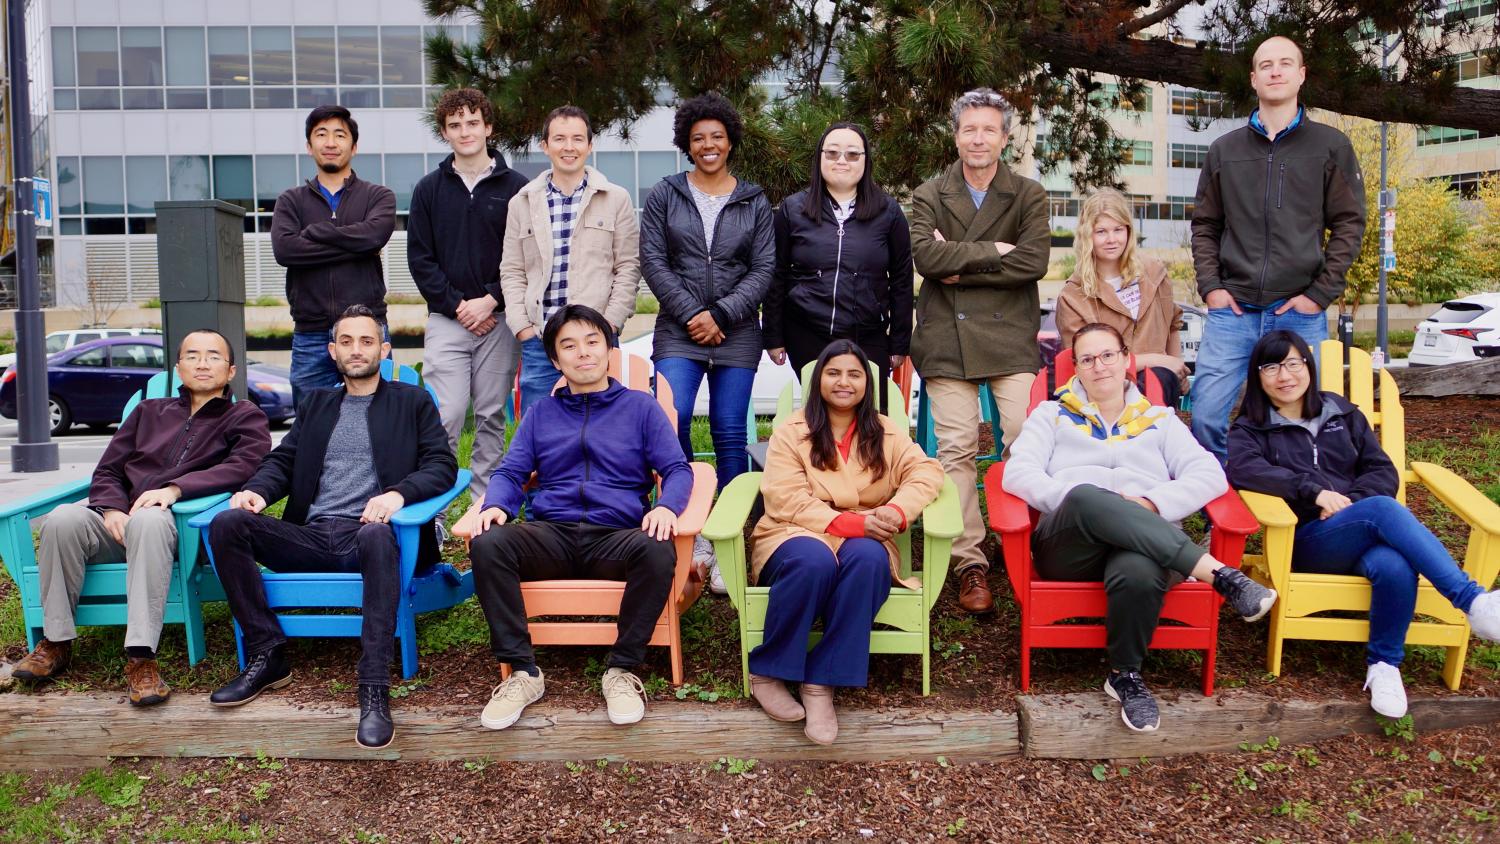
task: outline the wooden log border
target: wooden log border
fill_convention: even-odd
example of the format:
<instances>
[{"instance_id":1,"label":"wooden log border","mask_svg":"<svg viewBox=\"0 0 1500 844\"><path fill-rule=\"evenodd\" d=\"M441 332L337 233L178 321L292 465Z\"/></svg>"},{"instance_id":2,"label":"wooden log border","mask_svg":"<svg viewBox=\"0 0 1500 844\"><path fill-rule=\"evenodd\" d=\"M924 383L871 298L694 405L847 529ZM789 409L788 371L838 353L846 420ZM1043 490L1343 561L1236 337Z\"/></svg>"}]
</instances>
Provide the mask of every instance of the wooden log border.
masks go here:
<instances>
[{"instance_id":1,"label":"wooden log border","mask_svg":"<svg viewBox=\"0 0 1500 844\"><path fill-rule=\"evenodd\" d=\"M1281 701L1259 696L1234 694L1162 702L1162 729L1154 733L1132 733L1120 721L1117 705L1094 693L1018 697L1019 712L904 709L842 711L838 742L830 747L815 746L802 735L800 724L775 723L754 708L653 701L642 723L622 728L609 723L602 708L584 710L537 703L507 731L488 731L478 724L478 708L393 706L398 731L393 745L377 751L361 748L353 741L358 711L347 707L290 702L272 695L237 709L217 710L201 695L176 695L165 705L142 709L128 706L118 694L0 694L0 770L93 767L118 757L277 757L343 760L475 760L542 762L593 760L702 763L725 757L755 758L762 761L928 761L979 762L1020 755L1037 758L1100 759L1237 751L1241 742L1263 743L1272 735L1284 743L1305 743L1357 732L1380 732L1381 725L1363 700ZM1500 722L1500 698L1445 697L1412 700L1411 711L1418 732Z\"/></svg>"}]
</instances>

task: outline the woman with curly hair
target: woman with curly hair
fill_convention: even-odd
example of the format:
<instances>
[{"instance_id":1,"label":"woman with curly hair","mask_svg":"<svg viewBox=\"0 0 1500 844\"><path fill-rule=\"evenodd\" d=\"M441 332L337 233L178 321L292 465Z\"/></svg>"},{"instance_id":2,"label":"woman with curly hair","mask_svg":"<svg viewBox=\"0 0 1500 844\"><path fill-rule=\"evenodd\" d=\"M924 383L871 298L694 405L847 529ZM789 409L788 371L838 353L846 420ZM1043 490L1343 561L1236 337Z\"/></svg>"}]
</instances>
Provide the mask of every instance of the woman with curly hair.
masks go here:
<instances>
[{"instance_id":1,"label":"woman with curly hair","mask_svg":"<svg viewBox=\"0 0 1500 844\"><path fill-rule=\"evenodd\" d=\"M729 165L742 138L743 122L730 102L717 93L706 93L683 102L674 119L674 144L693 162L692 170L667 177L652 190L642 210L640 248L643 277L661 305L655 328L653 358L658 372L670 383L678 416L678 432L685 455L692 456L690 429L697 393L706 375L710 391L709 418L720 488L747 469L746 420L752 385L762 351L759 309L771 283L775 262L771 204L760 187L732 175Z\"/></svg>"}]
</instances>

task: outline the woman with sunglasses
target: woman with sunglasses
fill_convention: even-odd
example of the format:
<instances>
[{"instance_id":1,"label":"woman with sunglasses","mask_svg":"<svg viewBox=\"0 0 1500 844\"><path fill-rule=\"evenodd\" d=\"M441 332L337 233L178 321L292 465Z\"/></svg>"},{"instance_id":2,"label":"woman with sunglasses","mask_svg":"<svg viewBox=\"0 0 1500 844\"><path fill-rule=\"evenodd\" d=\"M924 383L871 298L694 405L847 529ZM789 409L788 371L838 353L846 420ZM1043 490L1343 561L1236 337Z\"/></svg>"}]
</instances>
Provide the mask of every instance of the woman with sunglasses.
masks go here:
<instances>
[{"instance_id":1,"label":"woman with sunglasses","mask_svg":"<svg viewBox=\"0 0 1500 844\"><path fill-rule=\"evenodd\" d=\"M1027 419L1005 465L1004 488L1043 514L1032 535L1034 564L1040 578L1064 581L1103 581L1107 597L1106 634L1110 672L1104 684L1105 693L1121 703L1122 720L1132 731L1155 731L1159 726L1159 708L1139 673L1168 589L1190 576L1211 584L1246 622L1260 620L1273 606L1277 594L1207 554L1176 524L1228 489L1223 470L1170 408L1150 404L1127 377L1128 351L1118 330L1101 322L1080 326L1073 339L1077 374L1057 392L1056 400L1040 403Z\"/></svg>"},{"instance_id":2,"label":"woman with sunglasses","mask_svg":"<svg viewBox=\"0 0 1500 844\"><path fill-rule=\"evenodd\" d=\"M1280 329L1262 337L1251 352L1244 399L1228 440L1228 476L1235 487L1284 498L1298 518L1292 557L1293 571L1362 576L1372 582L1366 683L1374 711L1389 718L1401 718L1408 707L1400 671L1408 628L1415 612L1419 574L1456 608L1466 613L1475 635L1500 642L1500 594L1486 590L1464 572L1437 538L1395 497L1399 487L1398 471L1381 446L1362 411L1341 396L1312 388L1317 382L1315 358L1307 342L1295 332Z\"/></svg>"},{"instance_id":3,"label":"woman with sunglasses","mask_svg":"<svg viewBox=\"0 0 1500 844\"><path fill-rule=\"evenodd\" d=\"M908 353L912 327L913 273L908 223L897 202L876 185L868 140L862 126L836 121L825 130L816 149L809 188L787 197L775 212L776 272L765 303L763 334L771 359L779 364L789 359L797 375L834 339L853 340L880 369L882 386L889 371L901 368Z\"/></svg>"}]
</instances>

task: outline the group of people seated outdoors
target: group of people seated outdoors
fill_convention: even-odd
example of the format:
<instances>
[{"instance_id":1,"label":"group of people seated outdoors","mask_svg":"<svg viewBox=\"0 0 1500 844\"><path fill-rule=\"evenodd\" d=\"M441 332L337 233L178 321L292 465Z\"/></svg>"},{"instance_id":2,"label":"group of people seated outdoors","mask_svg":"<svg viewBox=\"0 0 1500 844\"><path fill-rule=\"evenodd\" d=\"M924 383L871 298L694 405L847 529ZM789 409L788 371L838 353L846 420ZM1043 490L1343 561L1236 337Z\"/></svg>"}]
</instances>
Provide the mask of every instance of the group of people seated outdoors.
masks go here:
<instances>
[{"instance_id":1,"label":"group of people seated outdoors","mask_svg":"<svg viewBox=\"0 0 1500 844\"><path fill-rule=\"evenodd\" d=\"M1209 584L1245 622L1265 618L1279 595L1197 545L1180 523L1232 487L1285 498L1299 519L1294 570L1360 574L1372 583L1366 685L1375 711L1397 718L1407 707L1399 669L1421 575L1467 616L1477 636L1500 641L1500 596L1468 577L1439 541L1396 498L1400 477L1360 411L1340 396L1317 390L1315 343L1326 335L1327 290L1340 286L1365 220L1346 194L1353 158L1344 136L1307 118L1294 97L1306 70L1292 41L1270 37L1256 50L1252 76L1262 107L1210 151L1193 225L1199 291L1211 307L1203 355L1216 370L1240 366L1229 391L1215 381L1204 415L1177 337L1181 313L1162 262L1142 255L1130 199L1109 188L1093 193L1080 208L1076 268L1057 299L1057 328L1077 370L1027 412L1038 369L1038 281L1046 271L1050 233L1044 189L1000 164L1015 110L990 88L964 93L949 115L958 161L912 195L912 222L875 180L875 154L858 124L832 123L812 151L809 187L778 203L730 169L745 130L730 101L710 93L682 103L673 138L693 166L654 187L637 222L628 198L587 163L594 132L583 110L563 105L548 116L540 141L554 167L527 183L488 144L494 113L479 92L448 92L435 106L434 123L455 152L418 186L410 222L412 271L430 305L423 388L381 378L380 361L391 353L382 304L297 295L294 369L319 349L338 377L301 373L296 421L274 450L261 411L229 394L236 352L216 330L192 331L177 346L178 396L145 400L121 425L95 471L87 505L61 506L42 523L39 562L46 634L13 671L22 680L52 679L69 667L82 585L90 563L127 562L126 684L132 705L160 704L171 695L155 661L177 540L169 508L181 498L233 493L206 533L217 574L244 639L244 671L209 697L214 706L236 707L292 682L293 664L258 568L359 573L363 591L357 743L382 748L394 737L389 692L400 578L392 515L457 483L457 445L472 398L476 429L471 490L480 509L468 554L495 661L510 668L478 716L485 729L506 730L545 692L545 674L532 647L522 583L570 578L623 581L623 596L600 690L611 723L640 722L648 699L637 671L673 586L676 530L693 486L691 423L700 385L709 382L709 426L719 489L749 469L746 423L752 382L763 353L806 378L806 400L772 431L760 487L765 511L750 533L749 579L769 589L764 641L749 654L751 696L772 720L803 723L808 740L829 745L839 733L834 690L866 685L873 620L903 576L894 538L911 527L951 477L959 490L964 532L953 544L955 600L965 613L994 611L976 490L980 387L995 397L1003 431L1004 487L1041 514L1031 544L1041 578L1103 582L1107 598L1107 693L1132 731L1157 730L1161 714L1140 673L1167 591L1189 577ZM323 106L308 118L308 148L320 165L300 204L277 201L278 237L332 243L327 228L368 225L345 214L283 221L283 208L335 208L359 134L347 110ZM1315 163L1329 197L1288 196L1286 215L1254 221L1231 172L1217 168L1219 144L1268 145L1277 138ZM642 279L659 301L652 356L657 383L671 385L675 421L648 395L609 377L609 359ZM910 357L923 382L939 447L929 456L887 415L886 382ZM1317 261L1282 272L1235 234L1251 223L1299 245L1309 219L1332 232ZM502 399L520 368L521 399L508 443ZM439 560L437 528L423 531L418 565ZM700 541L694 555L721 592L711 547ZM1178 397L1195 395L1192 430L1176 414ZM315 283L289 263L288 286ZM1316 219L1290 211L1315 198ZM1147 399L1147 381L1161 385L1162 404ZM1232 429L1229 405L1244 387ZM279 519L264 511L285 497Z\"/></svg>"}]
</instances>

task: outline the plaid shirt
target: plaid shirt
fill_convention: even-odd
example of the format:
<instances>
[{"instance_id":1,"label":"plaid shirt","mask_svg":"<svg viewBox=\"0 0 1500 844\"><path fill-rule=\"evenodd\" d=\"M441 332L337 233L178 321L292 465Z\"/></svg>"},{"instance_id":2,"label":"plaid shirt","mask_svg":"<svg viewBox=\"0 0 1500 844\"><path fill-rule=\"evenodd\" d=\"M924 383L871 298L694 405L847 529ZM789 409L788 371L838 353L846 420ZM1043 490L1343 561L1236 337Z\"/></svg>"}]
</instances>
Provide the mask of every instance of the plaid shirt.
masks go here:
<instances>
[{"instance_id":1,"label":"plaid shirt","mask_svg":"<svg viewBox=\"0 0 1500 844\"><path fill-rule=\"evenodd\" d=\"M542 318L544 322L567 304L570 243L573 229L587 185L587 176L571 194L564 194L549 178L546 189L550 218L553 249L551 278L542 300Z\"/></svg>"}]
</instances>

